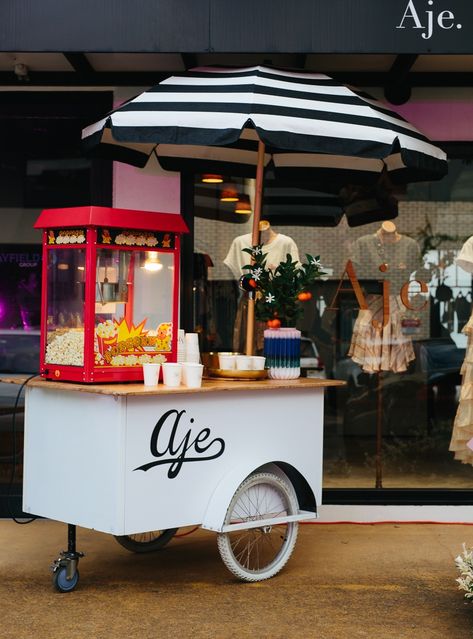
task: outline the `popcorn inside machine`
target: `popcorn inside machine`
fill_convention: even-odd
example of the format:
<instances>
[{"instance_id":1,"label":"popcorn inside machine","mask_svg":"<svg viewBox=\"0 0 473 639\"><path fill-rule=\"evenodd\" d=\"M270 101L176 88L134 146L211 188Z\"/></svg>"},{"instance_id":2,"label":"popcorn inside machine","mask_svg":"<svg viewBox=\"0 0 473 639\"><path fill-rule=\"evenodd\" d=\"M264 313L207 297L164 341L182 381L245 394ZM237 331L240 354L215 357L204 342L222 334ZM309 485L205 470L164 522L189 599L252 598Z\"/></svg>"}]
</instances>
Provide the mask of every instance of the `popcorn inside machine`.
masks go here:
<instances>
[{"instance_id":1,"label":"popcorn inside machine","mask_svg":"<svg viewBox=\"0 0 473 639\"><path fill-rule=\"evenodd\" d=\"M34 227L43 229L42 312L41 321L41 355L40 368L42 376L50 379L91 383L117 381L142 381L142 363L156 361L176 361L179 297L180 236L188 230L180 215L88 206L43 210Z\"/></svg>"}]
</instances>

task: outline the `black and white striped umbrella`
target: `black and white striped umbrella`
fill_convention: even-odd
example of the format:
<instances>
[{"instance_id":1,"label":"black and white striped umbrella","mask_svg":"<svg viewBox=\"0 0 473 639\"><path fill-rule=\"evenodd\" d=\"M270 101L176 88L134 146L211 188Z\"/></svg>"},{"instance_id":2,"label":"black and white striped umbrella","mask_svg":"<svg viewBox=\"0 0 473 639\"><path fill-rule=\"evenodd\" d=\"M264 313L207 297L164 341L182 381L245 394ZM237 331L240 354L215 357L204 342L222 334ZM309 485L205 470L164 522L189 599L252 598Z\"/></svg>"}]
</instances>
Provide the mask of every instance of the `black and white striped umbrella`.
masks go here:
<instances>
[{"instance_id":1,"label":"black and white striped umbrella","mask_svg":"<svg viewBox=\"0 0 473 639\"><path fill-rule=\"evenodd\" d=\"M387 174L393 184L439 179L447 172L446 154L400 116L381 103L361 92L345 86L325 75L312 73L300 73L259 66L239 69L198 68L167 79L119 107L83 131L84 145L107 157L142 167L154 152L164 169L251 177L255 176L259 143L264 143L263 166L273 165L276 176L290 182L323 185L323 190L336 193L347 184L368 184L376 182L381 173Z\"/></svg>"},{"instance_id":2,"label":"black and white striped umbrella","mask_svg":"<svg viewBox=\"0 0 473 639\"><path fill-rule=\"evenodd\" d=\"M350 225L391 218L398 213L385 206L384 185L397 184L441 178L447 171L446 155L405 120L371 97L347 87L324 75L311 73L300 73L259 66L239 69L198 68L167 79L114 110L101 120L83 131L84 146L106 157L143 167L151 154L155 153L162 168L172 170L240 176L256 177L252 240L253 245L258 243L265 167L273 168L276 179L299 186L309 183L311 187L321 185L321 191L337 194L348 193L346 213ZM247 326L247 354L253 353L254 300L249 300ZM330 220L339 220L332 210ZM350 216L348 207L354 208L354 215ZM362 202L361 217L357 199Z\"/></svg>"}]
</instances>

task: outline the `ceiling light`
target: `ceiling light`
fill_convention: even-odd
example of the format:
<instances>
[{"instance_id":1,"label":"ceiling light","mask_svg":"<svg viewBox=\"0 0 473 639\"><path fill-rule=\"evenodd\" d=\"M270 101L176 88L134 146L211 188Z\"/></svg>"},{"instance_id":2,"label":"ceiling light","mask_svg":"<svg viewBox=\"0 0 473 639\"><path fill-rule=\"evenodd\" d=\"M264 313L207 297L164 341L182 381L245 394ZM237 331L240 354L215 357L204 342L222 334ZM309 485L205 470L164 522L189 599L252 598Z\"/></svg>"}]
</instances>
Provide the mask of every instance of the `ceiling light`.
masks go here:
<instances>
[{"instance_id":1,"label":"ceiling light","mask_svg":"<svg viewBox=\"0 0 473 639\"><path fill-rule=\"evenodd\" d=\"M245 195L241 195L239 200L235 206L234 212L238 214L251 214L252 212L251 203L250 205L249 197Z\"/></svg>"},{"instance_id":2,"label":"ceiling light","mask_svg":"<svg viewBox=\"0 0 473 639\"><path fill-rule=\"evenodd\" d=\"M220 202L238 202L239 200L238 193L234 185L225 185L222 189L220 197Z\"/></svg>"},{"instance_id":3,"label":"ceiling light","mask_svg":"<svg viewBox=\"0 0 473 639\"><path fill-rule=\"evenodd\" d=\"M203 174L201 180L202 182L207 183L214 184L223 183L223 178L221 175L215 174Z\"/></svg>"}]
</instances>

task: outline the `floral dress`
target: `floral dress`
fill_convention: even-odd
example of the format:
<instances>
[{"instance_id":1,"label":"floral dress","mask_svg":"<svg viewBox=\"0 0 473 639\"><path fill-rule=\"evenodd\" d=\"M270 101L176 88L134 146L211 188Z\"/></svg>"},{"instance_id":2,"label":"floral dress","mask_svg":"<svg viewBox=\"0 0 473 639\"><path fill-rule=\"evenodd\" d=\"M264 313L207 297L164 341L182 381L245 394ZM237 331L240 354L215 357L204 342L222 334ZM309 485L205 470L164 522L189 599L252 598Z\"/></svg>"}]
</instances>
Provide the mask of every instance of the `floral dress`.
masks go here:
<instances>
[{"instance_id":1,"label":"floral dress","mask_svg":"<svg viewBox=\"0 0 473 639\"><path fill-rule=\"evenodd\" d=\"M462 381L459 403L455 417L449 450L454 453L454 458L464 463L473 464L473 451L466 445L473 437L473 313L461 332L467 335L467 345L465 358L461 369ZM463 245L455 263L467 272L473 273L473 236Z\"/></svg>"}]
</instances>

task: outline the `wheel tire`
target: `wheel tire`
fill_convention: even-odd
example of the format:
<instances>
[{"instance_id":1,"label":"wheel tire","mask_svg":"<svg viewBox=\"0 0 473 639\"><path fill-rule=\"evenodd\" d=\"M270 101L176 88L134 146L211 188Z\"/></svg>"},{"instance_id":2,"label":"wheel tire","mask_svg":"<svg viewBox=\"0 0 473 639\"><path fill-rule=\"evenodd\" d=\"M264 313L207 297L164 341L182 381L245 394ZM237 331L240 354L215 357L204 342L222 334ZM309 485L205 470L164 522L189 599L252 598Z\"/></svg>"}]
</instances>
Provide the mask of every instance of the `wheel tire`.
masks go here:
<instances>
[{"instance_id":1,"label":"wheel tire","mask_svg":"<svg viewBox=\"0 0 473 639\"><path fill-rule=\"evenodd\" d=\"M291 555L295 546L298 530L297 521L258 528L253 528L217 534L218 549L225 565L235 576L244 581L253 582L269 579L275 575L284 567ZM232 523L277 517L284 513L291 515L297 514L299 510L297 498L292 487L279 477L271 473L255 473L240 484L231 501L226 514L224 524L228 525Z\"/></svg>"},{"instance_id":2,"label":"wheel tire","mask_svg":"<svg viewBox=\"0 0 473 639\"><path fill-rule=\"evenodd\" d=\"M76 587L78 583L79 579L79 572L77 568L72 578L68 580L66 576L67 574L67 568L64 566L60 566L53 574L53 584L55 588L58 592L65 593L73 591Z\"/></svg>"},{"instance_id":3,"label":"wheel tire","mask_svg":"<svg viewBox=\"0 0 473 639\"><path fill-rule=\"evenodd\" d=\"M116 541L123 547L131 552L140 553L144 553L153 552L162 549L173 537L177 533L178 528L152 531L145 533L139 533L131 535L115 536Z\"/></svg>"}]
</instances>

